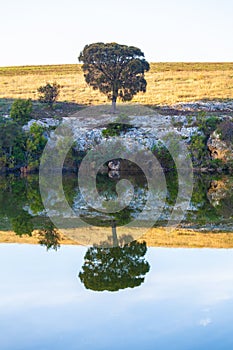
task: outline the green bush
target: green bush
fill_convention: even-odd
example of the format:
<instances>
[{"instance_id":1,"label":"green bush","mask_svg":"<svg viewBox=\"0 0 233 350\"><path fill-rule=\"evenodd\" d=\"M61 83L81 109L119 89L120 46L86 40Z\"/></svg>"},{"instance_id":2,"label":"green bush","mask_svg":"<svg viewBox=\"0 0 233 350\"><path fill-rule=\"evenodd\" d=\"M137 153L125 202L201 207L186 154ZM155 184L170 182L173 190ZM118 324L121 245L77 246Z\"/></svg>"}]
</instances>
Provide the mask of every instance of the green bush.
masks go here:
<instances>
[{"instance_id":1,"label":"green bush","mask_svg":"<svg viewBox=\"0 0 233 350\"><path fill-rule=\"evenodd\" d=\"M35 123L33 123L30 128L29 132L26 133L26 138L27 136L25 148L26 148L26 159L27 165L33 168L37 169L39 166L42 153L47 142L47 140L44 135L44 133L47 129Z\"/></svg>"},{"instance_id":2,"label":"green bush","mask_svg":"<svg viewBox=\"0 0 233 350\"><path fill-rule=\"evenodd\" d=\"M216 129L218 125L221 121L221 119L219 117L213 116L204 120L199 126L199 130L202 131L205 135L205 136L209 137L212 132Z\"/></svg>"},{"instance_id":3,"label":"green bush","mask_svg":"<svg viewBox=\"0 0 233 350\"><path fill-rule=\"evenodd\" d=\"M192 159L194 163L195 164L204 166L210 159L209 158L209 153L207 145L208 138L209 138L211 133L216 130L217 127L221 121L222 120L218 117L214 116L206 118L206 117L205 112L201 113L197 116L198 128L199 132L194 133L191 138L189 146L192 155Z\"/></svg>"},{"instance_id":4,"label":"green bush","mask_svg":"<svg viewBox=\"0 0 233 350\"><path fill-rule=\"evenodd\" d=\"M198 163L199 164L208 157L208 152L206 144L206 136L196 133L192 135L191 140L189 146L189 148L191 152L194 163Z\"/></svg>"},{"instance_id":5,"label":"green bush","mask_svg":"<svg viewBox=\"0 0 233 350\"><path fill-rule=\"evenodd\" d=\"M10 112L10 115L11 119L21 125L23 125L27 123L31 118L32 107L32 103L31 99L25 100L18 99L13 102Z\"/></svg>"},{"instance_id":6,"label":"green bush","mask_svg":"<svg viewBox=\"0 0 233 350\"><path fill-rule=\"evenodd\" d=\"M133 126L128 124L123 123L119 123L115 122L117 123L110 123L107 128L102 131L102 135L105 137L115 136L119 136L121 132L126 132L131 129L132 129Z\"/></svg>"}]
</instances>

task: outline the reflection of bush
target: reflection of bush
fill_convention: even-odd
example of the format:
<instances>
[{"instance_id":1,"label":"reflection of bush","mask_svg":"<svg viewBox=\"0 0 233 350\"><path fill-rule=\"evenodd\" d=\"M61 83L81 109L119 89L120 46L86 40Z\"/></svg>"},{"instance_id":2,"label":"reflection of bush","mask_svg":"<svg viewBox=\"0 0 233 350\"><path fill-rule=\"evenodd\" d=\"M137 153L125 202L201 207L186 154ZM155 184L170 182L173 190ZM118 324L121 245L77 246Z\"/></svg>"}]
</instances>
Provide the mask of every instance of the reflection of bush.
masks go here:
<instances>
[{"instance_id":1,"label":"reflection of bush","mask_svg":"<svg viewBox=\"0 0 233 350\"><path fill-rule=\"evenodd\" d=\"M159 143L155 145L154 145L152 149L152 151L155 156L158 160L161 165L164 169L170 169L168 170L175 169L176 169L176 166L174 161L169 151L163 143Z\"/></svg>"},{"instance_id":2,"label":"reflection of bush","mask_svg":"<svg viewBox=\"0 0 233 350\"><path fill-rule=\"evenodd\" d=\"M103 248L93 247L89 248L86 253L84 259L85 261L82 270L79 274L80 279L87 289L91 289L97 291L102 291L106 290L111 291L118 291L119 289L132 288L139 286L144 282L145 275L150 269L149 263L144 259L147 249L145 242L141 243L134 241L122 247Z\"/></svg>"},{"instance_id":3,"label":"reflection of bush","mask_svg":"<svg viewBox=\"0 0 233 350\"><path fill-rule=\"evenodd\" d=\"M16 235L22 236L23 235L27 235L31 237L33 232L36 227L40 226L38 231L36 235L39 244L45 246L47 250L52 249L57 250L60 246L60 239L61 239L60 235L55 227L52 223L48 218L41 218L41 220L31 215L26 211L22 209L18 211L17 215L11 218L11 226Z\"/></svg>"},{"instance_id":4,"label":"reflection of bush","mask_svg":"<svg viewBox=\"0 0 233 350\"><path fill-rule=\"evenodd\" d=\"M198 176L196 175L194 179L194 188L191 201L191 205L196 209L193 211L188 211L186 217L187 222L193 222L197 225L213 224L218 224L219 222L223 222L223 218L231 220L232 212L232 199L231 190L230 186L224 193L224 197L219 196L217 192L213 187L214 180L213 176ZM227 183L227 179L222 178L222 184ZM216 192L217 198L217 202L215 203L214 197ZM221 180L221 178L217 178L215 179Z\"/></svg>"}]
</instances>

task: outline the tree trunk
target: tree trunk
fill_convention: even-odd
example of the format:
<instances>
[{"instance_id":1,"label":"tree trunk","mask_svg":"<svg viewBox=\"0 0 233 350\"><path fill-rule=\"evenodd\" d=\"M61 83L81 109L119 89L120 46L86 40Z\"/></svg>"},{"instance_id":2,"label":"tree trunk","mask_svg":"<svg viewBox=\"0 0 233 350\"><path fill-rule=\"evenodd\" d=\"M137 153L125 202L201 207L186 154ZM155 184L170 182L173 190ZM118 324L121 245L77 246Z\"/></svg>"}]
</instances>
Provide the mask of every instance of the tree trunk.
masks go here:
<instances>
[{"instance_id":1,"label":"tree trunk","mask_svg":"<svg viewBox=\"0 0 233 350\"><path fill-rule=\"evenodd\" d=\"M113 101L112 99L112 106L111 111L114 115L116 112L116 101Z\"/></svg>"},{"instance_id":2,"label":"tree trunk","mask_svg":"<svg viewBox=\"0 0 233 350\"><path fill-rule=\"evenodd\" d=\"M113 243L113 247L117 247L119 245L116 229L116 224L114 220L112 223L112 231Z\"/></svg>"},{"instance_id":3,"label":"tree trunk","mask_svg":"<svg viewBox=\"0 0 233 350\"><path fill-rule=\"evenodd\" d=\"M112 113L116 113L116 103L118 95L118 88L115 86L113 86L112 91Z\"/></svg>"}]
</instances>

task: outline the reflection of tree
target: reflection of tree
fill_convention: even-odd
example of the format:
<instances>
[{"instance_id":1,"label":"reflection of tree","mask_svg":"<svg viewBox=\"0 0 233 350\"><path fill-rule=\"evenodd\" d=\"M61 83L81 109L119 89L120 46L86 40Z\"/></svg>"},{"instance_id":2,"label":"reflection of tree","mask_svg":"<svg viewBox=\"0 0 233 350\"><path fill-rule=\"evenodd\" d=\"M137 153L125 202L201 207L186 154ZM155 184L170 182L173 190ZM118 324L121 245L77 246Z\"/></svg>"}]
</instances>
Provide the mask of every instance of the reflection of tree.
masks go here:
<instances>
[{"instance_id":1,"label":"reflection of tree","mask_svg":"<svg viewBox=\"0 0 233 350\"><path fill-rule=\"evenodd\" d=\"M87 289L91 289L97 291L102 291L106 290L111 291L118 291L119 289L132 288L139 286L144 282L144 277L150 268L149 263L144 259L147 249L145 242L141 243L134 241L122 247L117 246L110 248L106 248L92 247L88 249L84 258L85 262L79 275L81 281Z\"/></svg>"},{"instance_id":2,"label":"reflection of tree","mask_svg":"<svg viewBox=\"0 0 233 350\"><path fill-rule=\"evenodd\" d=\"M206 175L202 175L196 174L194 178L194 186L191 201L191 205L196 209L187 212L186 217L187 222L195 222L196 225L200 225L202 226L207 224L221 221L221 217L218 214L216 210L210 202L208 198L208 189L210 186L212 176Z\"/></svg>"},{"instance_id":3,"label":"reflection of tree","mask_svg":"<svg viewBox=\"0 0 233 350\"><path fill-rule=\"evenodd\" d=\"M47 250L51 249L58 250L56 249L60 248L60 235L57 230L51 222L49 223L43 227L43 230L40 230L39 233L40 238L39 239L39 244L46 246Z\"/></svg>"}]
</instances>

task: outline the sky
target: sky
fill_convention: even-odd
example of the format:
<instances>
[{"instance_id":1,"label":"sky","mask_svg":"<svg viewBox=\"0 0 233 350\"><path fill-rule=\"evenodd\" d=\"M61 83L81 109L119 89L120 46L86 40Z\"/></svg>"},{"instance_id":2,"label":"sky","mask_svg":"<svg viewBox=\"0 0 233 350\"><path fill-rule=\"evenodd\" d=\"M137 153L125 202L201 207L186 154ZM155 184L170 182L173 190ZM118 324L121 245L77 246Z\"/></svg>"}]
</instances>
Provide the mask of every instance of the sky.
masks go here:
<instances>
[{"instance_id":1,"label":"sky","mask_svg":"<svg viewBox=\"0 0 233 350\"><path fill-rule=\"evenodd\" d=\"M233 62L233 0L133 0L87 0L83 1L75 0L0 0L1 17L0 24L0 66L78 63L77 57L85 45L97 42L116 42L120 44L132 45L140 48L144 53L147 60L153 62Z\"/></svg>"}]
</instances>

